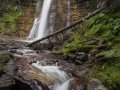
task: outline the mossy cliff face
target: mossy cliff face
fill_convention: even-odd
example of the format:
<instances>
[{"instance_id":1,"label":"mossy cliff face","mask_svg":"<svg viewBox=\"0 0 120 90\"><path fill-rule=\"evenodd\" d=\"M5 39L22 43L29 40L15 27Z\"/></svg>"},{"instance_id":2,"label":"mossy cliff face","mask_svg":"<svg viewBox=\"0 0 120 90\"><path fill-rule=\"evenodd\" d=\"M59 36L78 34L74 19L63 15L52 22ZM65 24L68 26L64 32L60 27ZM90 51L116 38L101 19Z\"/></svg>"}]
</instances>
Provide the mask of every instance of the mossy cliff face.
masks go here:
<instances>
[{"instance_id":1,"label":"mossy cliff face","mask_svg":"<svg viewBox=\"0 0 120 90\"><path fill-rule=\"evenodd\" d=\"M33 3L32 3L28 4L28 5L23 7L23 13L20 19L17 24L17 35L22 36L22 37L27 36L33 24L34 20L35 16L34 18L35 12L35 6L37 6Z\"/></svg>"},{"instance_id":2,"label":"mossy cliff face","mask_svg":"<svg viewBox=\"0 0 120 90\"><path fill-rule=\"evenodd\" d=\"M1 1L0 6L1 6L0 13L0 33L10 35L14 35L23 36L27 35L29 31L32 26L32 25L34 18L35 13L33 12L35 12L34 8L35 10L35 5L33 4L36 4L29 1L29 0L25 2L20 0L20 1L13 0L9 1L7 0L3 0L5 1Z\"/></svg>"},{"instance_id":3,"label":"mossy cliff face","mask_svg":"<svg viewBox=\"0 0 120 90\"><path fill-rule=\"evenodd\" d=\"M0 33L4 34L4 33L8 34L13 33L15 33L17 26L16 28L16 23L19 18L20 17L22 13L21 14L21 10L18 4L12 0L11 1L5 0L3 1L1 1L0 6L1 7L0 10Z\"/></svg>"},{"instance_id":4,"label":"mossy cliff face","mask_svg":"<svg viewBox=\"0 0 120 90\"><path fill-rule=\"evenodd\" d=\"M23 7L23 13L17 24L17 35L22 36L27 36L29 33L32 27L33 23L35 17L39 17L39 13L41 12L41 8L43 7L41 7L43 3L43 1L38 0L37 3L31 3L26 6ZM69 13L68 8L68 0L58 0L56 3L56 11L55 9L56 15L54 24L54 31L58 30L68 25L67 24L68 11ZM90 12L93 11L91 10L86 7L86 3L85 2L81 2L78 0L71 0L70 3L70 19L69 23L71 24L76 21L85 16Z\"/></svg>"}]
</instances>

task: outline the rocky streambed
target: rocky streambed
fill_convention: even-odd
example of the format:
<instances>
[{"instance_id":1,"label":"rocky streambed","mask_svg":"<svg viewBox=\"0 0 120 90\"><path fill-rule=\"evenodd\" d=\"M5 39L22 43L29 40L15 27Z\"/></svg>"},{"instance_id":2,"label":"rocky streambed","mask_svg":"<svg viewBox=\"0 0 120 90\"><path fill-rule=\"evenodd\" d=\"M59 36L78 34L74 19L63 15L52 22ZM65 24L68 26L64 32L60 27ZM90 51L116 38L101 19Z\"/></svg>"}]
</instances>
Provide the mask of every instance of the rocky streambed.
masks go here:
<instances>
[{"instance_id":1,"label":"rocky streambed","mask_svg":"<svg viewBox=\"0 0 120 90\"><path fill-rule=\"evenodd\" d=\"M57 80L56 76L48 77L45 72L42 71L42 69L39 69L39 65L42 65L42 68L48 66L60 67L59 68L59 70L65 71L71 80L72 77L72 81L68 89L66 90L106 90L102 84L94 75L91 68L91 61L89 61L89 57L87 53L81 52L77 55L63 55L56 52L46 51L47 50L38 51L34 51L27 48L25 46L26 43L19 42L15 41L5 40L1 39L0 42L0 85L0 90L57 90L53 88L55 83ZM36 62L38 67L35 66ZM52 69L54 72L53 68Z\"/></svg>"}]
</instances>

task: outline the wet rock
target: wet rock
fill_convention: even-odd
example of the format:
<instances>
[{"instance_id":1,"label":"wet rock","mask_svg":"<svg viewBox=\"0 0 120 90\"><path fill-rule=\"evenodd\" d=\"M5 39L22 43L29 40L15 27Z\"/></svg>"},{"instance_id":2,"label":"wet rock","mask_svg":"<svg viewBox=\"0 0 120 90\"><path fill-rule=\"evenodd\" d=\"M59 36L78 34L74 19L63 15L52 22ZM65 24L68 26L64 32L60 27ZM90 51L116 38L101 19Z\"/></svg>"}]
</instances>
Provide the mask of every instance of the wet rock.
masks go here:
<instances>
[{"instance_id":1,"label":"wet rock","mask_svg":"<svg viewBox=\"0 0 120 90\"><path fill-rule=\"evenodd\" d=\"M8 49L13 49L24 48L25 44L24 46L24 43L17 42L13 41L9 41L11 42L7 44Z\"/></svg>"},{"instance_id":2,"label":"wet rock","mask_svg":"<svg viewBox=\"0 0 120 90\"><path fill-rule=\"evenodd\" d=\"M52 51L53 54L58 55L62 55L62 52L58 51Z\"/></svg>"},{"instance_id":3,"label":"wet rock","mask_svg":"<svg viewBox=\"0 0 120 90\"><path fill-rule=\"evenodd\" d=\"M16 66L14 61L13 60L9 60L8 64L7 62L6 65L4 67L4 72L6 75L13 76L13 78L16 70L17 70L17 66Z\"/></svg>"},{"instance_id":4,"label":"wet rock","mask_svg":"<svg viewBox=\"0 0 120 90\"><path fill-rule=\"evenodd\" d=\"M0 44L0 50L5 50L8 49L4 46L1 46Z\"/></svg>"},{"instance_id":5,"label":"wet rock","mask_svg":"<svg viewBox=\"0 0 120 90\"><path fill-rule=\"evenodd\" d=\"M16 89L19 90L49 90L48 86L44 84L39 81L33 79L31 80L27 80L21 77L16 76L15 78L16 84Z\"/></svg>"},{"instance_id":6,"label":"wet rock","mask_svg":"<svg viewBox=\"0 0 120 90\"><path fill-rule=\"evenodd\" d=\"M51 52L52 51L46 50L41 50L42 53L50 54Z\"/></svg>"},{"instance_id":7,"label":"wet rock","mask_svg":"<svg viewBox=\"0 0 120 90\"><path fill-rule=\"evenodd\" d=\"M73 62L77 65L82 65L83 64L80 60L76 60Z\"/></svg>"},{"instance_id":8,"label":"wet rock","mask_svg":"<svg viewBox=\"0 0 120 90\"><path fill-rule=\"evenodd\" d=\"M84 85L87 86L87 90L107 90L105 86L104 88L104 85L102 85L101 81L96 78L95 77L95 76L92 69L88 66L90 65L82 65L78 66L74 71L73 69L73 75L74 75L79 78L80 82Z\"/></svg>"},{"instance_id":9,"label":"wet rock","mask_svg":"<svg viewBox=\"0 0 120 90\"><path fill-rule=\"evenodd\" d=\"M39 58L35 58L33 59L32 59L28 61L29 63L30 64L35 63L39 60L41 60Z\"/></svg>"},{"instance_id":10,"label":"wet rock","mask_svg":"<svg viewBox=\"0 0 120 90\"><path fill-rule=\"evenodd\" d=\"M8 75L1 75L0 80L0 90L1 90L1 87L7 87L15 84L14 79Z\"/></svg>"},{"instance_id":11,"label":"wet rock","mask_svg":"<svg viewBox=\"0 0 120 90\"><path fill-rule=\"evenodd\" d=\"M20 47L18 46L8 46L9 49L18 49Z\"/></svg>"},{"instance_id":12,"label":"wet rock","mask_svg":"<svg viewBox=\"0 0 120 90\"><path fill-rule=\"evenodd\" d=\"M102 85L101 81L96 78L90 78L88 85L87 90L106 90L108 89L103 86L105 85Z\"/></svg>"},{"instance_id":13,"label":"wet rock","mask_svg":"<svg viewBox=\"0 0 120 90\"><path fill-rule=\"evenodd\" d=\"M15 64L14 60L7 59L10 60L5 64L3 69L3 73L1 73L0 78L0 90L13 90L13 86L15 85L15 81L14 78L15 72L17 69L16 65Z\"/></svg>"},{"instance_id":14,"label":"wet rock","mask_svg":"<svg viewBox=\"0 0 120 90\"><path fill-rule=\"evenodd\" d=\"M64 59L67 61L74 61L76 57L76 55L72 54L71 55L65 54L64 55Z\"/></svg>"},{"instance_id":15,"label":"wet rock","mask_svg":"<svg viewBox=\"0 0 120 90\"><path fill-rule=\"evenodd\" d=\"M3 70L3 66L4 66L6 62L8 62L11 56L11 54L9 52L5 51L0 51L0 74Z\"/></svg>"},{"instance_id":16,"label":"wet rock","mask_svg":"<svg viewBox=\"0 0 120 90\"><path fill-rule=\"evenodd\" d=\"M73 72L73 76L74 75L79 78L80 82L84 85L87 85L88 81L90 77L94 76L93 72L91 72L93 71L89 69L87 65L86 66L82 65L78 66Z\"/></svg>"},{"instance_id":17,"label":"wet rock","mask_svg":"<svg viewBox=\"0 0 120 90\"><path fill-rule=\"evenodd\" d=\"M86 62L88 59L88 54L80 54L76 56L76 60L80 60L82 62Z\"/></svg>"}]
</instances>

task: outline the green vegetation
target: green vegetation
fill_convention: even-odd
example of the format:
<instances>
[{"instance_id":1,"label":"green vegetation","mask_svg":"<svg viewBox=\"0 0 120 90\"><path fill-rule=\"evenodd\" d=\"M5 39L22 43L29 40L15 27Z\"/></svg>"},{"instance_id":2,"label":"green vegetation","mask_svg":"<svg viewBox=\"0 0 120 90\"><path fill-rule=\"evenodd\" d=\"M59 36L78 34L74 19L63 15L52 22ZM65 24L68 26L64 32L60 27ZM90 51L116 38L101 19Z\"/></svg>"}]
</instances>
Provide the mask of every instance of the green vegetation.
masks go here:
<instances>
[{"instance_id":1,"label":"green vegetation","mask_svg":"<svg viewBox=\"0 0 120 90\"><path fill-rule=\"evenodd\" d=\"M0 17L0 33L5 33L7 29L8 30L12 32L15 32L16 28L16 23L19 18L22 14L22 10L21 10L19 5L13 0L9 1L10 0L4 0L6 1L2 1L1 6L3 9L1 10Z\"/></svg>"},{"instance_id":2,"label":"green vegetation","mask_svg":"<svg viewBox=\"0 0 120 90\"><path fill-rule=\"evenodd\" d=\"M2 17L0 19L0 33L3 33L7 30L5 29L9 29L15 31L16 29L16 22L17 20L21 15L22 14L20 10L19 12L10 12L4 13Z\"/></svg>"},{"instance_id":3,"label":"green vegetation","mask_svg":"<svg viewBox=\"0 0 120 90\"><path fill-rule=\"evenodd\" d=\"M79 36L79 32L74 32L69 36L71 36L69 41L65 41L61 49L60 49L63 53L67 53L68 54L77 52L78 48L80 49L81 46L81 49L83 45L81 44L84 43L87 39L86 38L82 38ZM84 48L83 47L83 49L84 49Z\"/></svg>"},{"instance_id":4,"label":"green vegetation","mask_svg":"<svg viewBox=\"0 0 120 90\"><path fill-rule=\"evenodd\" d=\"M84 47L84 49L91 49L88 51L90 51L89 53L93 52L97 50L97 53L94 54L94 56L96 59L96 64L94 64L94 68L95 74L103 83L105 85L108 87L108 90L119 90L120 82L120 47L120 14L120 10L115 10L115 11L108 9L107 9L97 14L88 20L85 21L84 26L83 26L86 30L82 36L77 32L72 33L72 35L70 35L70 40L66 41L62 46L60 50L64 53L68 53L68 54L72 53L76 53L78 51L82 51ZM100 37L105 40L104 41L102 45L105 45L106 47L99 49L96 48L96 47L98 44L93 43L95 44L89 45L85 44L86 41L90 41L90 38L85 38L87 37L91 37L91 39L95 37ZM100 57L104 57L107 59L99 59L101 61L97 61ZM81 30L79 27L78 30Z\"/></svg>"},{"instance_id":5,"label":"green vegetation","mask_svg":"<svg viewBox=\"0 0 120 90\"><path fill-rule=\"evenodd\" d=\"M110 46L111 46L111 47L110 51L101 50L100 54L98 55L103 54L107 54L111 55L114 54L118 55L117 54L120 50L119 46L120 40L120 38L118 37L120 34L120 29L119 31L120 27L120 18L119 14L120 16L120 11L112 11L104 10L104 11L96 15L85 22L85 24L86 22L85 27L88 27L88 29L85 33L85 36L94 36L99 37L99 36L105 39L106 40L106 44Z\"/></svg>"},{"instance_id":6,"label":"green vegetation","mask_svg":"<svg viewBox=\"0 0 120 90\"><path fill-rule=\"evenodd\" d=\"M97 5L97 0L89 0L85 2L86 6L86 7L91 8L92 6L92 8Z\"/></svg>"},{"instance_id":7,"label":"green vegetation","mask_svg":"<svg viewBox=\"0 0 120 90\"><path fill-rule=\"evenodd\" d=\"M89 28L88 29L85 33L85 36L94 36L98 37L99 36L105 39L106 40L105 44L106 44L111 47L111 48L104 50L106 49L102 49L98 51L100 52L95 56L97 57L102 56L106 56L104 57L111 58L105 61L101 61L94 65L95 73L98 78L100 78L100 79L104 84L105 85L107 86L109 90L119 90L120 82L120 70L119 72L120 66L120 59L119 55L120 49L119 43L120 45L120 39L119 37L120 33L120 29L119 31L120 27L120 12L119 10L115 11L104 10L104 11L96 15L90 19L85 22L86 23L85 26Z\"/></svg>"},{"instance_id":8,"label":"green vegetation","mask_svg":"<svg viewBox=\"0 0 120 90\"><path fill-rule=\"evenodd\" d=\"M105 84L108 88L108 90L119 90L120 82L120 76L119 78L120 74L120 57L115 57L110 59L106 62L96 62L98 63L94 65L95 72L96 76L103 82L104 86Z\"/></svg>"}]
</instances>

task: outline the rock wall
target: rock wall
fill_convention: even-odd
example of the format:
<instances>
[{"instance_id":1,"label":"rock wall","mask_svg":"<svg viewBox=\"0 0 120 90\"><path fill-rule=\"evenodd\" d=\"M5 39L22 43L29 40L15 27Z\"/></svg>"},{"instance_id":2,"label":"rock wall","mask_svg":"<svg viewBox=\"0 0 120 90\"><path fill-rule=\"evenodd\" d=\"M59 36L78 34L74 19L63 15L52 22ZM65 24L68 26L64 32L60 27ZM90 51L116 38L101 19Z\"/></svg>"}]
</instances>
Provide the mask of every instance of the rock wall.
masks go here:
<instances>
[{"instance_id":1,"label":"rock wall","mask_svg":"<svg viewBox=\"0 0 120 90\"><path fill-rule=\"evenodd\" d=\"M30 3L30 4L23 7L23 14L19 21L18 20L17 27L17 35L19 36L23 36L23 37L28 35L29 32L32 26L34 20L35 12L35 7L36 5L34 3Z\"/></svg>"},{"instance_id":2,"label":"rock wall","mask_svg":"<svg viewBox=\"0 0 120 90\"><path fill-rule=\"evenodd\" d=\"M94 11L86 7L85 2L81 0L70 0L70 24L71 24L76 21L85 16L92 11ZM66 26L67 26L67 19L68 13L67 15L68 8L67 7L68 3L67 5L68 0L63 0L65 1L61 0L57 0L57 5L56 3L57 8L56 13L57 11L56 15L55 30L55 31L60 29Z\"/></svg>"},{"instance_id":3,"label":"rock wall","mask_svg":"<svg viewBox=\"0 0 120 90\"><path fill-rule=\"evenodd\" d=\"M37 3L32 3L29 5L25 7L24 6L23 12L24 10L23 15L21 18L21 19L18 24L18 35L21 36L26 36L28 35L33 24L34 18L39 16L39 15L41 11L43 0L38 0ZM52 10L52 12L55 11L56 13L55 21L54 26L54 31L56 31L62 28L67 26L68 8L68 0L57 0L55 1L56 5L56 9ZM85 16L90 12L93 10L91 10L85 6L85 2L84 2L81 0L70 0L70 20L69 20L70 22L69 23L71 24L76 21Z\"/></svg>"}]
</instances>

